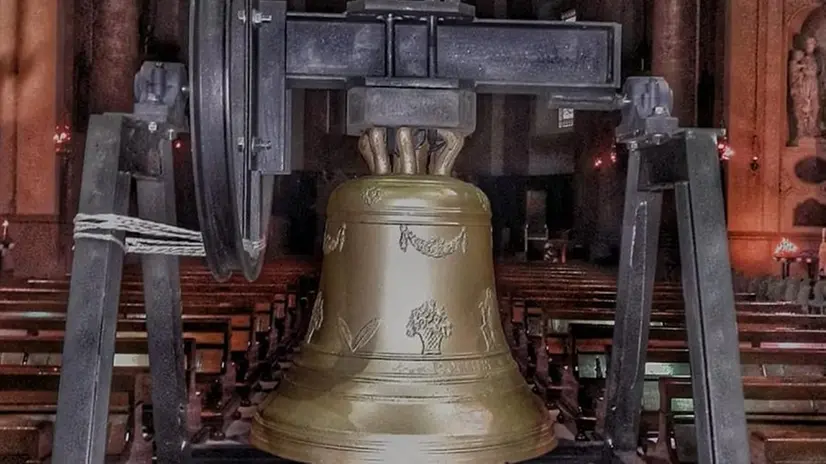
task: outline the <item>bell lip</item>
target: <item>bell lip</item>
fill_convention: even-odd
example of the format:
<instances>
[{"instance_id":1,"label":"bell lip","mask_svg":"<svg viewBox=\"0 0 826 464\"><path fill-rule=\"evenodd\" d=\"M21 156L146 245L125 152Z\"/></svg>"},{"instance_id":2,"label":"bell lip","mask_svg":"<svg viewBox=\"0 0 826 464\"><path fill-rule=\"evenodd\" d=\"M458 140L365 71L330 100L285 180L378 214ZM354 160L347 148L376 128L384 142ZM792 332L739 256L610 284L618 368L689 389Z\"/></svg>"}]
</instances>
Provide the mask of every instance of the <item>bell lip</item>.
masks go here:
<instances>
[{"instance_id":1,"label":"bell lip","mask_svg":"<svg viewBox=\"0 0 826 464\"><path fill-rule=\"evenodd\" d=\"M339 215L363 215L368 222L406 222L417 217L435 219L453 223L489 224L491 213L490 201L478 187L451 177L432 175L388 175L384 176L367 176L348 181L337 187L331 194L326 213L331 219Z\"/></svg>"},{"instance_id":2,"label":"bell lip","mask_svg":"<svg viewBox=\"0 0 826 464\"><path fill-rule=\"evenodd\" d=\"M250 445L279 457L299 462L313 463L386 462L389 457L395 462L431 462L434 458L441 462L446 458L450 458L450 462L458 464L483 462L492 463L516 463L538 458L554 450L558 445L552 420L538 424L532 431L522 431L506 436L500 436L495 443L480 447L478 443L468 445L468 440L480 439L488 443L490 437L453 436L449 438L441 435L419 437L419 451L411 456L409 449L404 452L406 460L399 460L400 455L384 451L392 441L392 436L370 435L371 441L366 444L355 434L343 434L336 440L317 442L307 435L306 431L297 429L292 433L283 427L275 427L265 422L258 411L253 418L250 436ZM329 438L329 432L324 432L325 438ZM310 448L313 452L301 452ZM409 438L416 440L414 435Z\"/></svg>"}]
</instances>

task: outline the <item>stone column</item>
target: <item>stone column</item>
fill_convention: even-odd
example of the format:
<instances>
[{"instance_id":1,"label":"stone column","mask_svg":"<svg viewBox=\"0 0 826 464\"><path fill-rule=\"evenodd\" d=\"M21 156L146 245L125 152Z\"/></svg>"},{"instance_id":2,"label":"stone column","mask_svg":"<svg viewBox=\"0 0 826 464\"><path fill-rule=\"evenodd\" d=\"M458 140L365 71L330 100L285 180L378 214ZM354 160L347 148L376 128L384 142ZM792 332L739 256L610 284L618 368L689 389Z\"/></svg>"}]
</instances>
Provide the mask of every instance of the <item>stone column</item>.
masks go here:
<instances>
[{"instance_id":1,"label":"stone column","mask_svg":"<svg viewBox=\"0 0 826 464\"><path fill-rule=\"evenodd\" d=\"M14 212L14 202L17 142L17 120L16 116L17 100L17 37L19 4L24 0L1 0L0 5L0 215L4 216Z\"/></svg>"},{"instance_id":2,"label":"stone column","mask_svg":"<svg viewBox=\"0 0 826 464\"><path fill-rule=\"evenodd\" d=\"M698 11L697 0L655 0L652 7L652 75L664 77L671 87L674 97L674 110L673 115L679 119L681 126L691 127L696 125L698 57L697 17Z\"/></svg>"},{"instance_id":3,"label":"stone column","mask_svg":"<svg viewBox=\"0 0 826 464\"><path fill-rule=\"evenodd\" d=\"M678 118L682 127L693 127L697 125L697 90L699 69L698 54L698 0L657 0L653 2L651 15L652 27L652 75L664 77L672 89L674 100L672 115ZM660 231L660 255L658 261L658 274L664 277L670 263L679 262L679 252L675 238L677 234L677 213L673 200L673 192L665 192L661 219L662 223Z\"/></svg>"},{"instance_id":4,"label":"stone column","mask_svg":"<svg viewBox=\"0 0 826 464\"><path fill-rule=\"evenodd\" d=\"M618 113L594 112L580 112L576 114L575 131L580 138L580 150L575 180L577 192L576 218L575 223L576 235L588 244L590 260L600 261L617 257L616 252L620 245L624 201L625 172L620 161L614 165L610 160L616 126L620 122ZM585 2L578 11L578 21L607 21L619 23L623 27L622 65L622 77L639 74L642 61L639 52L644 30L640 25L643 21L645 2L641 0L603 0L599 2ZM602 165L598 168L594 165L597 159L602 159Z\"/></svg>"},{"instance_id":5,"label":"stone column","mask_svg":"<svg viewBox=\"0 0 826 464\"><path fill-rule=\"evenodd\" d=\"M140 40L139 29L139 2L132 0L99 0L96 4L94 27L94 44L92 58L92 69L90 75L90 113L119 112L132 112L134 98L133 85L134 75L139 67Z\"/></svg>"}]
</instances>

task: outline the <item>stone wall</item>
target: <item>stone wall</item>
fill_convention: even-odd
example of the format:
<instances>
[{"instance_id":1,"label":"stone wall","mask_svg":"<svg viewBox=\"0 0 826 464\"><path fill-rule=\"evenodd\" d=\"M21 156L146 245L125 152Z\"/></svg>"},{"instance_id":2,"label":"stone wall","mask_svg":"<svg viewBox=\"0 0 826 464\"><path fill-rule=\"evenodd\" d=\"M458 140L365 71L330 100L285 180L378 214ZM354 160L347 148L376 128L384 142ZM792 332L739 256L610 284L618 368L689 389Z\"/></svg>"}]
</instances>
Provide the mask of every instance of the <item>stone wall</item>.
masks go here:
<instances>
[{"instance_id":1,"label":"stone wall","mask_svg":"<svg viewBox=\"0 0 826 464\"><path fill-rule=\"evenodd\" d=\"M58 251L59 235L59 202L58 181L61 165L54 138L56 133L61 131L67 112L64 84L63 40L65 32L63 17L67 12L65 2L56 0L7 0L0 3L0 217L10 220L10 235L17 240L15 266L16 273L58 273L62 268Z\"/></svg>"}]
</instances>

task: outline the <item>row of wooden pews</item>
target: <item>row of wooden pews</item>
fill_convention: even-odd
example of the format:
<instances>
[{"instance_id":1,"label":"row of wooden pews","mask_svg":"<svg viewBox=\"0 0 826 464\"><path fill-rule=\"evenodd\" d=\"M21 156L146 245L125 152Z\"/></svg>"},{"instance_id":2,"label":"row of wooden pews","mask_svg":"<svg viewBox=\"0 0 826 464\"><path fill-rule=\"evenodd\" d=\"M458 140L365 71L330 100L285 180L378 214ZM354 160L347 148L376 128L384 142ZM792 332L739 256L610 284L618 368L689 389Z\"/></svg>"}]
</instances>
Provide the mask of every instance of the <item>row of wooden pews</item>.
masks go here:
<instances>
[{"instance_id":1,"label":"row of wooden pews","mask_svg":"<svg viewBox=\"0 0 826 464\"><path fill-rule=\"evenodd\" d=\"M266 391L274 387L280 356L286 358L290 349L298 344L298 337L315 294L317 264L311 260L287 259L267 265L258 281L250 283L239 277L217 284L203 265L186 263L181 266L181 292L186 376L189 387L188 423L192 443L218 442L246 436L249 418ZM68 276L62 279L29 279L0 285L0 446L0 462L42 462L49 458L57 403L62 348L70 285ZM107 454L119 462L149 462L152 457L153 422L148 347L140 267L128 267L124 270L117 326L116 355L111 394Z\"/></svg>"},{"instance_id":2,"label":"row of wooden pews","mask_svg":"<svg viewBox=\"0 0 826 464\"><path fill-rule=\"evenodd\" d=\"M563 265L515 263L499 263L497 267L497 284L504 325L520 367L537 393L543 396L551 408L559 410L559 421L573 440L600 440L604 388L612 341L612 325L616 300L616 279L612 272L575 264ZM744 389L753 463L826 463L826 414L819 413L826 407L826 315L810 314L806 305L790 302L757 302L754 293L735 293ZM696 444L694 438L689 360L684 323L682 295L679 283L660 282L655 285L647 358L640 446L657 462L696 462Z\"/></svg>"},{"instance_id":3,"label":"row of wooden pews","mask_svg":"<svg viewBox=\"0 0 826 464\"><path fill-rule=\"evenodd\" d=\"M317 285L315 262L296 259L269 264L257 282L249 283L240 278L217 284L202 265L181 265L186 370L189 387L188 425L192 443L218 446L245 442L252 414L267 392L276 386L307 325ZM574 263L565 265L498 263L497 284L505 331L523 374L558 415L560 437L583 441L600 439L602 399L612 341L616 285L614 272ZM787 302L757 302L754 293L744 292L736 294L743 379L755 462L823 462L826 455L826 417L817 413L826 403L826 316L810 314L805 306ZM0 286L0 437L0 462L44 462L50 455L69 283L68 279L33 279ZM640 444L652 459L673 463L694 461L692 401L680 284L662 281L656 285L646 371ZM110 406L108 454L120 462L146 462L151 458L153 432L146 329L140 268L125 269L118 320L118 337Z\"/></svg>"}]
</instances>

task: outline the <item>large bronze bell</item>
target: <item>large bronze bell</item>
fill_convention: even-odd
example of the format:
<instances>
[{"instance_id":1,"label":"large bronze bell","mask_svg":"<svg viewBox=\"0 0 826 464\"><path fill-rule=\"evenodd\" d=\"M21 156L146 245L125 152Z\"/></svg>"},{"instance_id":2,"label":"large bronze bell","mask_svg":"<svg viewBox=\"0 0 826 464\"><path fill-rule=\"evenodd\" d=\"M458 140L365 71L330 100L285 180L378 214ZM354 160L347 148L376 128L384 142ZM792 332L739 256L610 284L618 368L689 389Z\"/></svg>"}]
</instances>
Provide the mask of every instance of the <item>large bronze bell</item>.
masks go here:
<instances>
[{"instance_id":1,"label":"large bronze bell","mask_svg":"<svg viewBox=\"0 0 826 464\"><path fill-rule=\"evenodd\" d=\"M310 463L499 463L524 461L548 452L556 446L549 414L539 398L532 394L512 358L501 327L494 285L489 199L478 188L448 176L464 138L450 132L440 132L445 144L431 156L426 142L414 148L412 131L400 129L397 134L399 154L393 164L387 155L384 130L373 129L362 137L361 149L374 175L344 183L329 198L321 283L302 350L276 391L269 397L253 421L252 445L291 460Z\"/></svg>"}]
</instances>

